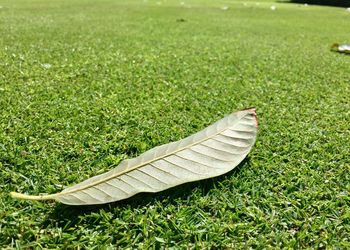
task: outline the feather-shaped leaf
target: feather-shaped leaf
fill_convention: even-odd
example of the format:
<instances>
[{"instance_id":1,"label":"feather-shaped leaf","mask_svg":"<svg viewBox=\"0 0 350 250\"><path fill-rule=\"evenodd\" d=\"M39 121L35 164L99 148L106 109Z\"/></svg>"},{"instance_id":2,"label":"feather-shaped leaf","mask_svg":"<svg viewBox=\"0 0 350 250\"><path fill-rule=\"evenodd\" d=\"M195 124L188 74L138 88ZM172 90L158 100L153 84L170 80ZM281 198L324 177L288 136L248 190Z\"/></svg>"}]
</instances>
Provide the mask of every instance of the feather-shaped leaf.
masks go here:
<instances>
[{"instance_id":1,"label":"feather-shaped leaf","mask_svg":"<svg viewBox=\"0 0 350 250\"><path fill-rule=\"evenodd\" d=\"M196 181L221 175L231 170L239 164L246 156L250 151L256 139L257 133L257 121L255 109L253 108L234 113L226 117L201 131L181 140L153 148L137 157L132 159L122 161L117 167L103 174L93 177L71 187L65 189L59 193L48 195L33 196L16 193L11 193L12 197L35 200L42 200L53 199L60 202L71 205L77 205L100 204L122 200L141 192L157 192L188 182Z\"/></svg>"}]
</instances>

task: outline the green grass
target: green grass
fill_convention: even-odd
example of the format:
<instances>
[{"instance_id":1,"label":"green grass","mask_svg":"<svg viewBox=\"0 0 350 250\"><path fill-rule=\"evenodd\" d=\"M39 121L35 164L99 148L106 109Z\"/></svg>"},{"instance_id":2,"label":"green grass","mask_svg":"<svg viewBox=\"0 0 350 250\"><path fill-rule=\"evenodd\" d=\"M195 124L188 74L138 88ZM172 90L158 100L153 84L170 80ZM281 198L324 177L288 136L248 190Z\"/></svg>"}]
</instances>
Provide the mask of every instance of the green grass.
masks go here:
<instances>
[{"instance_id":1,"label":"green grass","mask_svg":"<svg viewBox=\"0 0 350 250\"><path fill-rule=\"evenodd\" d=\"M350 42L350 14L341 8L306 6L272 2L202 1L168 1L116 0L49 0L16 1L0 0L0 142L0 248L90 248L113 246L145 249L162 247L185 248L350 248L350 158L350 56L330 52L330 45L335 42ZM33 202L14 200L8 194L11 190L33 194L57 192L68 186L115 167L123 159L133 157L155 146L183 138L203 128L231 112L252 106L257 108L260 129L257 142L249 156L239 167L222 177L184 185L158 194L142 194L128 200L101 206L70 207L52 202ZM226 12L220 9L224 6L230 6ZM272 12L270 5L278 8Z\"/></svg>"}]
</instances>

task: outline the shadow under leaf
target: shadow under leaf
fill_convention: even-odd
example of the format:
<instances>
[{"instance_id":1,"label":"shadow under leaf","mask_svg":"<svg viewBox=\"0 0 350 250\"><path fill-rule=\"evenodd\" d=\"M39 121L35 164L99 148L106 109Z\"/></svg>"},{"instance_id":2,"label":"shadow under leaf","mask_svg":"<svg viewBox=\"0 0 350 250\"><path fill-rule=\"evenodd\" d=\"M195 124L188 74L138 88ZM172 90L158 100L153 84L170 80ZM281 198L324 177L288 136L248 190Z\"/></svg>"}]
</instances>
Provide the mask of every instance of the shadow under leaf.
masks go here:
<instances>
[{"instance_id":1,"label":"shadow under leaf","mask_svg":"<svg viewBox=\"0 0 350 250\"><path fill-rule=\"evenodd\" d=\"M127 199L115 202L98 205L75 206L71 206L59 203L56 206L52 212L48 216L44 223L47 225L55 221L55 224L64 228L68 226L73 226L79 223L82 216L87 216L101 211L108 212L114 211L116 207L123 209L136 209L143 208L157 202L166 205L174 205L179 204L179 201L187 200L194 190L199 191L201 195L205 196L212 190L218 187L219 184L228 177L239 173L241 168L246 165L249 165L249 157L246 157L239 165L229 172L223 175L216 177L199 181L186 183L157 193L140 193Z\"/></svg>"},{"instance_id":2,"label":"shadow under leaf","mask_svg":"<svg viewBox=\"0 0 350 250\"><path fill-rule=\"evenodd\" d=\"M350 1L348 0L291 0L289 1L277 0L278 3L289 3L304 4L317 5L326 6L343 7L350 7Z\"/></svg>"}]
</instances>

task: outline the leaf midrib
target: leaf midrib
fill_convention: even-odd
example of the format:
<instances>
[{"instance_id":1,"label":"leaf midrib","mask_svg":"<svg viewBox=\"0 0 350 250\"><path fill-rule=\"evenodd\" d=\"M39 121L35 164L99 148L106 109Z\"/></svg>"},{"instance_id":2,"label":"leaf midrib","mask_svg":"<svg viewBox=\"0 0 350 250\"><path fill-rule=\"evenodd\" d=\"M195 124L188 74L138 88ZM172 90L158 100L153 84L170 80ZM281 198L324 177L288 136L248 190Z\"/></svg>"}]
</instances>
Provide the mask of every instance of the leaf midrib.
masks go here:
<instances>
[{"instance_id":1,"label":"leaf midrib","mask_svg":"<svg viewBox=\"0 0 350 250\"><path fill-rule=\"evenodd\" d=\"M158 156L158 157L151 160L135 166L120 172L119 172L101 180L96 181L92 183L79 188L70 190L66 192L63 191L59 193L55 194L54 193L51 197L53 198L69 194L83 190L84 190L110 180L118 177L122 175L130 172L141 167L163 158L164 158L191 147L195 145L203 142L221 133L227 129L229 129L227 125L225 128L217 132L210 137L206 138L190 144L182 148L176 150L170 153L166 153L166 154L162 156ZM229 127L236 125L243 117L250 113L247 113L241 117L233 124ZM234 115L233 113L229 116ZM181 140L183 140L187 138L187 137L183 139ZM199 132L202 130L198 131Z\"/></svg>"}]
</instances>

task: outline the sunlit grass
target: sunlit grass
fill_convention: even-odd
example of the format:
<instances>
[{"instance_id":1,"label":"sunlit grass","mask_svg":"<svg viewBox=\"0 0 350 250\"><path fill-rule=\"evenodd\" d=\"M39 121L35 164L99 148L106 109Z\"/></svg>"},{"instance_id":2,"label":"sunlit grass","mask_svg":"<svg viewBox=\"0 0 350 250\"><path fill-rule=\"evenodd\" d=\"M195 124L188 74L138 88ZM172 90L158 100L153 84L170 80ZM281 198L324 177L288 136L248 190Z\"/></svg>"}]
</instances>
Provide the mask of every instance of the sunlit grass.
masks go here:
<instances>
[{"instance_id":1,"label":"sunlit grass","mask_svg":"<svg viewBox=\"0 0 350 250\"><path fill-rule=\"evenodd\" d=\"M88 0L60 1L0 1L0 138L0 247L89 248L111 245L146 249L152 247L197 248L299 248L350 247L349 171L350 135L349 131L350 57L329 51L332 44L350 42L350 13L341 8L319 7L262 1L131 1L114 0L92 1ZM222 177L190 184L157 194L143 194L126 201L97 207L68 207L51 202L42 203L13 200L7 195L12 190L31 194L52 193L116 166L123 159L135 156L155 146L183 138L201 129L231 112L253 106L257 108L260 128L257 142L247 160L232 172Z\"/></svg>"}]
</instances>

